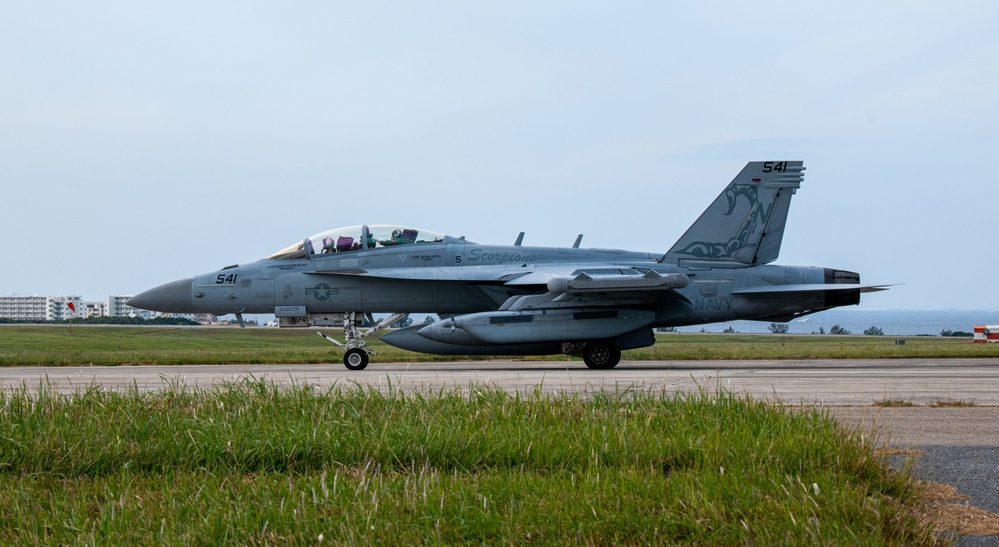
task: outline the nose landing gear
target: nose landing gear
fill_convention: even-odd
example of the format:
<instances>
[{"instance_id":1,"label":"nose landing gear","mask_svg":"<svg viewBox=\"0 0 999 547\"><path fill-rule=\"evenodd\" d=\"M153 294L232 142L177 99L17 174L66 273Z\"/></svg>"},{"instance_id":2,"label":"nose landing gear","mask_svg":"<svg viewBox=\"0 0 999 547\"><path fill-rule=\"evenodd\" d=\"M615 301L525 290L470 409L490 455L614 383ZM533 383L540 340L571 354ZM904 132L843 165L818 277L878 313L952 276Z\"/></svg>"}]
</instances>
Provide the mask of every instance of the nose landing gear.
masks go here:
<instances>
[{"instance_id":1,"label":"nose landing gear","mask_svg":"<svg viewBox=\"0 0 999 547\"><path fill-rule=\"evenodd\" d=\"M344 314L343 324L345 343L340 342L321 332L317 332L318 335L335 344L346 349L343 361L346 368L353 371L362 370L368 365L370 356L376 353L368 349L364 339L383 330L393 323L408 316L408 313L396 313L382 320L363 332L356 327L355 320L358 312L349 312Z\"/></svg>"}]
</instances>

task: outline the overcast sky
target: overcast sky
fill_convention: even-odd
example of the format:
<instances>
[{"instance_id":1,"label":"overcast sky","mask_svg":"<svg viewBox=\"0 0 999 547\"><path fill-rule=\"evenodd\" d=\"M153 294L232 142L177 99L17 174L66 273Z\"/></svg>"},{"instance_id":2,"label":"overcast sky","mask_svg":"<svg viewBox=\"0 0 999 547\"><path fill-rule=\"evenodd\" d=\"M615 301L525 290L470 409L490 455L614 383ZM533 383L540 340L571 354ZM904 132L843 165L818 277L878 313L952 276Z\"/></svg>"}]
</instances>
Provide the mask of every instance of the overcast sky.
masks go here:
<instances>
[{"instance_id":1,"label":"overcast sky","mask_svg":"<svg viewBox=\"0 0 999 547\"><path fill-rule=\"evenodd\" d=\"M793 202L779 264L827 266L861 272L864 283L904 283L888 292L864 296L863 309L999 309L999 166L999 2L921 2L520 2L496 2L6 2L0 8L0 186L2 192L0 294L73 294L100 301L110 294L133 294L167 281L257 259L324 229L364 223L408 224L486 243L509 243L526 230L525 245L570 245L583 232L583 245L664 253L749 160L804 160L806 177Z\"/></svg>"}]
</instances>

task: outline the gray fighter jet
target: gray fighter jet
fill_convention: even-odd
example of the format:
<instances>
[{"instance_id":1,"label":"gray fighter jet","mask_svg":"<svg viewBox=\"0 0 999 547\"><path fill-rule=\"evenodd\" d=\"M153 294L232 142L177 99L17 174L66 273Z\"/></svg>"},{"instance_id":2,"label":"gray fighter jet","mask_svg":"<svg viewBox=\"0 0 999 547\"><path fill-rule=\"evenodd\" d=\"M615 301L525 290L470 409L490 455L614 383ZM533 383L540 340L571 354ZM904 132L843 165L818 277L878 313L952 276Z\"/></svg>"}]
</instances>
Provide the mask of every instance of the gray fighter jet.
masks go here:
<instances>
[{"instance_id":1,"label":"gray fighter jet","mask_svg":"<svg viewBox=\"0 0 999 547\"><path fill-rule=\"evenodd\" d=\"M653 329L745 319L781 322L839 306L859 304L860 293L884 290L887 285L861 285L858 273L828 268L772 265L780 249L791 198L802 183L804 167L801 161L750 162L665 254L579 248L581 235L570 249L522 246L523 232L512 246L485 245L417 228L386 225L355 226L322 232L258 261L171 282L136 295L127 303L134 307L164 312L232 314L273 313L284 327L343 327L345 343L318 333L346 349L343 363L351 370L364 369L370 358L364 339L412 312L437 312L439 321L395 330L381 337L386 343L411 351L451 355L535 355L563 353L582 357L588 368L611 369L620 361L621 350L654 345ZM372 314L394 314L375 324ZM372 327L362 331L364 317Z\"/></svg>"}]
</instances>

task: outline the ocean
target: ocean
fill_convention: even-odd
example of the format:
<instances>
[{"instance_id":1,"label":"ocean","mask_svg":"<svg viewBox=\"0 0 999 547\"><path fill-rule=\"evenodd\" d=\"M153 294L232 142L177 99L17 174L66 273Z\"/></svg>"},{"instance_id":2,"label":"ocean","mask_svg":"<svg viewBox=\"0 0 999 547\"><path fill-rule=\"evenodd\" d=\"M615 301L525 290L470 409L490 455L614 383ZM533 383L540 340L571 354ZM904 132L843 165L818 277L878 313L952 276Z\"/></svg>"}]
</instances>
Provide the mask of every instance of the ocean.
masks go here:
<instances>
[{"instance_id":1,"label":"ocean","mask_svg":"<svg viewBox=\"0 0 999 547\"><path fill-rule=\"evenodd\" d=\"M925 335L938 336L945 330L972 333L974 325L999 325L999 310L868 310L857 308L839 308L816 313L787 323L790 334L804 334L819 333L821 327L827 335L833 326L837 325L853 334L862 334L872 326L880 328L886 336L892 335L907 336ZM737 332L746 333L769 333L770 322L748 321L735 321L677 328L677 332L722 332L731 327Z\"/></svg>"}]
</instances>

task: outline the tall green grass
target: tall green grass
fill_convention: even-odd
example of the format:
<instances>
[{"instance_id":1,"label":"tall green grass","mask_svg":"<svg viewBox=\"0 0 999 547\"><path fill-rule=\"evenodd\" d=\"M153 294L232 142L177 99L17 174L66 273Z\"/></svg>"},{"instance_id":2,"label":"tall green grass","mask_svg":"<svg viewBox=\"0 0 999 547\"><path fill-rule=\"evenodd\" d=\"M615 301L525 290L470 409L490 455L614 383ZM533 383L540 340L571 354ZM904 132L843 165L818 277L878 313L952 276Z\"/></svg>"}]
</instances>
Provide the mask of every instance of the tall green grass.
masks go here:
<instances>
[{"instance_id":1,"label":"tall green grass","mask_svg":"<svg viewBox=\"0 0 999 547\"><path fill-rule=\"evenodd\" d=\"M315 335L315 330L284 330L261 328L112 327L108 326L74 327L71 333L66 326L32 326L0 325L0 366L71 365L170 365L236 363L246 364L339 362L343 351ZM893 338L878 336L702 334L691 333L658 335L655 346L623 352L624 360L649 360L863 358L923 357L928 358L999 357L999 344L974 344L968 338L910 337L905 345L896 345ZM397 349L374 339L369 347L379 353L374 362L414 362L489 359L485 357L445 356L421 354ZM570 357L558 355L539 359L570 362Z\"/></svg>"},{"instance_id":2,"label":"tall green grass","mask_svg":"<svg viewBox=\"0 0 999 547\"><path fill-rule=\"evenodd\" d=\"M0 395L0 538L19 544L136 543L175 544L316 544L538 543L547 544L932 544L934 538L908 512L912 487L907 473L890 471L858 434L845 431L822 410L785 408L722 394L601 393L591 396L512 395L479 386L431 394L349 389L280 388L252 380L199 392L176 388L156 393L85 391L70 395L16 391Z\"/></svg>"}]
</instances>

